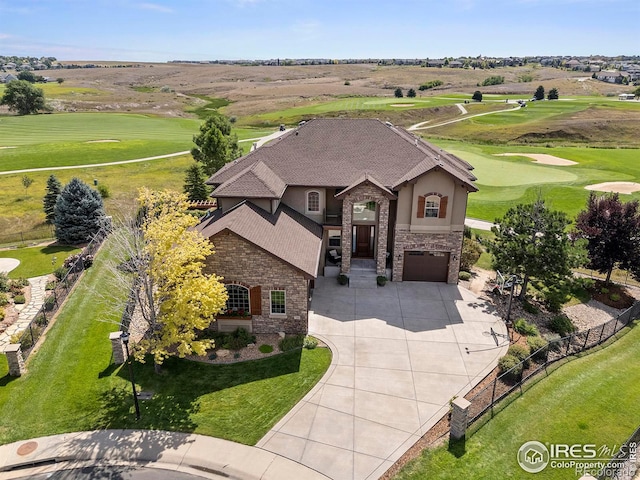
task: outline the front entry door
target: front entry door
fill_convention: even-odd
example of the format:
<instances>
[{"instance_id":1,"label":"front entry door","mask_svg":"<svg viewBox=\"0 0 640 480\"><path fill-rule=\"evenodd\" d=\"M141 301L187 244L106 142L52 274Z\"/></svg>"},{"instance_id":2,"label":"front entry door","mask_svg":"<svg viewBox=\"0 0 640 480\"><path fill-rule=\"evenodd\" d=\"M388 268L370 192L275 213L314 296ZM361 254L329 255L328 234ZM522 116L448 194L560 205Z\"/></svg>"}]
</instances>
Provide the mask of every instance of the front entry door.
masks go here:
<instances>
[{"instance_id":1,"label":"front entry door","mask_svg":"<svg viewBox=\"0 0 640 480\"><path fill-rule=\"evenodd\" d=\"M355 246L355 257L364 258L372 258L374 253L373 250L375 226L373 225L354 225L355 232L354 236Z\"/></svg>"}]
</instances>

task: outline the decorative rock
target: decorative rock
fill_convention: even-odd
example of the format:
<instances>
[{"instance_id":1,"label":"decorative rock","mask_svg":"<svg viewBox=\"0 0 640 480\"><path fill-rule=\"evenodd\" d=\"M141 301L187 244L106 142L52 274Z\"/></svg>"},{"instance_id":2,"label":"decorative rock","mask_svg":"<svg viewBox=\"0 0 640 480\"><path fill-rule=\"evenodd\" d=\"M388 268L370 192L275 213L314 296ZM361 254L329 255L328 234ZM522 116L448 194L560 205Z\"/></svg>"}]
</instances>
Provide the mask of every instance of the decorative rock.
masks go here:
<instances>
[{"instance_id":1,"label":"decorative rock","mask_svg":"<svg viewBox=\"0 0 640 480\"><path fill-rule=\"evenodd\" d=\"M284 339L286 335L285 332L281 331L279 332L278 333L279 337L282 339Z\"/></svg>"},{"instance_id":2,"label":"decorative rock","mask_svg":"<svg viewBox=\"0 0 640 480\"><path fill-rule=\"evenodd\" d=\"M229 356L230 352L229 350L225 349L221 349L216 352L216 353L218 357L223 358Z\"/></svg>"}]
</instances>

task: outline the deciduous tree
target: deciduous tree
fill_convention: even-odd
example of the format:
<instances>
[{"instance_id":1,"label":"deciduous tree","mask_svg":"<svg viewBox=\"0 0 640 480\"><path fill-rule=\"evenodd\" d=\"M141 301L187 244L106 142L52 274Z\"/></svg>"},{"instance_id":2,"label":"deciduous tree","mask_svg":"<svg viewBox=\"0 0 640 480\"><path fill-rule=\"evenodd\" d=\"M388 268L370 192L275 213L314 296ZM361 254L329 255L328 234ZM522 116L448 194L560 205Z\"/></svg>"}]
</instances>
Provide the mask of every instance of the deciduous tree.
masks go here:
<instances>
[{"instance_id":1,"label":"deciduous tree","mask_svg":"<svg viewBox=\"0 0 640 480\"><path fill-rule=\"evenodd\" d=\"M503 218L497 220L492 230L496 237L490 244L490 250L494 257L494 267L506 273L520 275L523 279L521 297L525 295L529 279L533 277L547 285L559 284L571 276L571 269L575 264L576 259L571 250L570 240L565 231L570 222L564 212L549 210L542 199L529 204L519 204L509 209Z\"/></svg>"},{"instance_id":2,"label":"deciduous tree","mask_svg":"<svg viewBox=\"0 0 640 480\"><path fill-rule=\"evenodd\" d=\"M136 344L134 351L137 359L142 362L148 354L152 356L157 370L168 356L183 357L190 354L203 355L212 345L212 340L198 339L198 332L208 327L218 314L222 312L227 300L227 292L219 277L203 272L205 258L214 253L212 244L192 228L198 220L185 212L188 205L186 196L170 191L154 192L142 188L139 199L143 216L138 222L127 222L113 233L120 250L119 262L126 262L127 269L137 277L139 288L135 289L138 307L145 322L144 334Z\"/></svg>"},{"instance_id":3,"label":"deciduous tree","mask_svg":"<svg viewBox=\"0 0 640 480\"><path fill-rule=\"evenodd\" d=\"M479 102L482 102L483 96L482 92L478 91L475 91L472 96L472 100Z\"/></svg>"},{"instance_id":4,"label":"deciduous tree","mask_svg":"<svg viewBox=\"0 0 640 480\"><path fill-rule=\"evenodd\" d=\"M28 188L32 185L34 181L33 178L32 178L25 174L22 178L22 185L24 186L25 190L25 194L28 193Z\"/></svg>"},{"instance_id":5,"label":"deciduous tree","mask_svg":"<svg viewBox=\"0 0 640 480\"><path fill-rule=\"evenodd\" d=\"M0 101L0 105L7 105L10 111L15 111L20 115L26 115L36 113L40 110L46 110L45 99L42 89L37 88L27 81L23 80L12 80L7 85L3 96Z\"/></svg>"},{"instance_id":6,"label":"deciduous tree","mask_svg":"<svg viewBox=\"0 0 640 480\"><path fill-rule=\"evenodd\" d=\"M54 210L54 221L56 238L61 244L75 245L87 242L106 224L106 218L102 200L98 192L94 190L77 178L73 178L62 190L57 199Z\"/></svg>"},{"instance_id":7,"label":"deciduous tree","mask_svg":"<svg viewBox=\"0 0 640 480\"><path fill-rule=\"evenodd\" d=\"M621 202L617 193L602 195L591 192L585 210L579 213L576 222L576 232L578 236L586 239L589 262L589 267L606 275L606 283L610 283L611 273L616 266L638 272L640 261L640 220L639 201L635 200L625 203Z\"/></svg>"},{"instance_id":8,"label":"deciduous tree","mask_svg":"<svg viewBox=\"0 0 640 480\"><path fill-rule=\"evenodd\" d=\"M193 141L196 146L192 148L191 153L194 159L202 164L206 174L211 175L221 168L228 162L241 156L241 151L237 142L237 136L231 134L231 125L228 119L221 114L215 113L208 117L201 126L199 134L193 137Z\"/></svg>"},{"instance_id":9,"label":"deciduous tree","mask_svg":"<svg viewBox=\"0 0 640 480\"><path fill-rule=\"evenodd\" d=\"M47 181L46 189L46 193L43 199L43 206L47 224L53 224L55 216L55 207L58 197L62 190L62 185L55 175L50 175Z\"/></svg>"}]
</instances>

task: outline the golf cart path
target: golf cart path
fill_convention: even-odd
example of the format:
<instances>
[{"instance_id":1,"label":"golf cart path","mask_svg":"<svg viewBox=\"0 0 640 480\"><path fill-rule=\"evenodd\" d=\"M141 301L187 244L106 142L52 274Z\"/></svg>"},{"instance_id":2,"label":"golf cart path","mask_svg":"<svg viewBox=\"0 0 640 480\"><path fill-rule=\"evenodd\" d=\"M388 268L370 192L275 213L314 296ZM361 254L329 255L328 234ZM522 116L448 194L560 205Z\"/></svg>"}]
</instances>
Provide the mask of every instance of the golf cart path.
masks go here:
<instances>
[{"instance_id":1,"label":"golf cart path","mask_svg":"<svg viewBox=\"0 0 640 480\"><path fill-rule=\"evenodd\" d=\"M522 106L518 105L512 109L504 110L499 110L495 111L476 114L450 120L432 125L426 126L424 125L429 122L420 122L411 126L407 128L408 131L412 131L429 129L438 127L458 122L477 117L500 113L508 112L512 112L520 109ZM460 108L462 113L463 106L457 103L458 108Z\"/></svg>"},{"instance_id":2,"label":"golf cart path","mask_svg":"<svg viewBox=\"0 0 640 480\"><path fill-rule=\"evenodd\" d=\"M156 156L127 160L110 162L95 164L87 164L67 166L37 168L25 169L0 172L0 175L5 175L18 174L32 172L63 170L109 166L143 162L180 156L190 154L190 151L183 151L179 152ZM292 129L290 129L283 131L278 131L266 136L252 139L242 140L238 142L257 141L257 147L259 147L270 141L283 135Z\"/></svg>"}]
</instances>

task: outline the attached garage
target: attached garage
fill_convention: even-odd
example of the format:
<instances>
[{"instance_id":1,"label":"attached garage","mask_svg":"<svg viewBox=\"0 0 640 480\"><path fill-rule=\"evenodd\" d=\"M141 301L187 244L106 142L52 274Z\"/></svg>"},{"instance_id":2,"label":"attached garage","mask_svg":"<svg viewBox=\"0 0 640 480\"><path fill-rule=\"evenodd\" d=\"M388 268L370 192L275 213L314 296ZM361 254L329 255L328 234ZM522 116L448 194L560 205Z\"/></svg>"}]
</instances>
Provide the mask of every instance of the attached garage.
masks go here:
<instances>
[{"instance_id":1,"label":"attached garage","mask_svg":"<svg viewBox=\"0 0 640 480\"><path fill-rule=\"evenodd\" d=\"M411 251L404 251L403 277L403 281L418 281L441 282L447 282L448 278L449 262L449 252Z\"/></svg>"}]
</instances>

